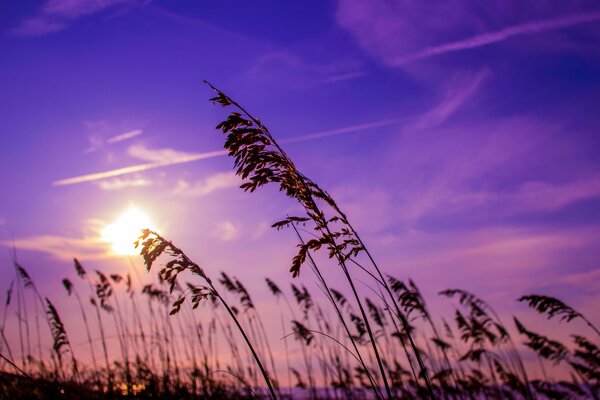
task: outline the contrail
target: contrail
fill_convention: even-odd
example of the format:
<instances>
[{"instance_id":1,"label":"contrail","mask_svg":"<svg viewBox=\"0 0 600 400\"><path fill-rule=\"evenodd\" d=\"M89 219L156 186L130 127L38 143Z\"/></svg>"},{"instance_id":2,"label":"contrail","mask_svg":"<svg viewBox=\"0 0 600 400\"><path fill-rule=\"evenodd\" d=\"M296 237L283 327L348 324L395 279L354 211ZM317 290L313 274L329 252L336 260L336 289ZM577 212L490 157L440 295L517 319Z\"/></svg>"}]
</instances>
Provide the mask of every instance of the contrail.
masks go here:
<instances>
[{"instance_id":1,"label":"contrail","mask_svg":"<svg viewBox=\"0 0 600 400\"><path fill-rule=\"evenodd\" d=\"M163 167L227 155L227 151L222 150L199 153L174 158L170 160L140 164L102 172L78 176L54 181L52 186L62 186L94 181L132 173L140 172ZM325 131L303 135L287 139L281 141L281 143L291 143L311 140L354 132L363 131L375 128L399 124L415 117L403 117L405 118L390 119L378 121Z\"/></svg>"},{"instance_id":2,"label":"contrail","mask_svg":"<svg viewBox=\"0 0 600 400\"><path fill-rule=\"evenodd\" d=\"M319 132L303 135L282 140L281 143L292 143L312 140L332 136L367 130L375 128L400 124L416 117L412 116L400 118L384 120L341 128Z\"/></svg>"},{"instance_id":3,"label":"contrail","mask_svg":"<svg viewBox=\"0 0 600 400\"><path fill-rule=\"evenodd\" d=\"M376 128L397 125L416 120L415 129L429 128L442 122L452 114L470 97L476 92L487 73L481 71L468 86L467 84L466 89L454 94L453 98L437 106L432 110L423 114L411 115L403 117L376 121L302 135L281 140L281 143L294 143L357 132L366 131ZM78 176L54 181L52 186L62 186L94 181L118 176L133 173L211 158L227 155L227 151L219 150L174 157L168 160L145 163L102 172Z\"/></svg>"},{"instance_id":4,"label":"contrail","mask_svg":"<svg viewBox=\"0 0 600 400\"><path fill-rule=\"evenodd\" d=\"M107 143L114 143L126 140L133 138L142 134L144 132L140 129L136 129L136 130L129 131L112 137L107 140Z\"/></svg>"},{"instance_id":5,"label":"contrail","mask_svg":"<svg viewBox=\"0 0 600 400\"><path fill-rule=\"evenodd\" d=\"M547 20L538 20L510 27L497 31L477 35L467 39L427 48L423 50L404 56L396 58L391 64L400 66L414 61L446 53L479 47L502 41L515 36L562 29L577 25L596 21L600 20L600 11L595 13L579 14L575 14L565 17Z\"/></svg>"},{"instance_id":6,"label":"contrail","mask_svg":"<svg viewBox=\"0 0 600 400\"><path fill-rule=\"evenodd\" d=\"M61 186L82 183L118 176L173 165L226 155L228 151L222 150L195 154L187 156L179 157L171 160L141 164L131 166L112 170L69 178L58 180L53 182L53 186Z\"/></svg>"}]
</instances>

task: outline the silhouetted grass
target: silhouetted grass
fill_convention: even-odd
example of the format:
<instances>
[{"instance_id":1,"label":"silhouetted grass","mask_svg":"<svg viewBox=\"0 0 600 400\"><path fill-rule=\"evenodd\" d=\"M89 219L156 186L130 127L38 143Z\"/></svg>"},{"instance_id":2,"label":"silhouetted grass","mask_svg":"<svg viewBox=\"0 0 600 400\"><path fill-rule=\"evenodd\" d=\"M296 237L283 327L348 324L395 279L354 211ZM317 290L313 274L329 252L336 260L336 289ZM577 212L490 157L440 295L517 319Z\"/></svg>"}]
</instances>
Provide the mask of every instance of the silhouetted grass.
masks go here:
<instances>
[{"instance_id":1,"label":"silhouetted grass","mask_svg":"<svg viewBox=\"0 0 600 400\"><path fill-rule=\"evenodd\" d=\"M535 332L522 317L507 326L490 304L476 295L460 289L446 289L439 294L456 306L452 315L435 316L417 284L408 277L391 277L380 267L342 209L329 193L301 173L265 126L236 102L213 87L217 94L212 100L234 110L217 128L226 134L225 146L234 162L243 190L252 192L265 185L277 185L282 193L301 204L304 215L288 216L272 225L275 229L291 228L298 241L298 251L288 267L294 279L308 266L322 295L315 294L298 279L283 285L267 277L265 287L279 310L266 315L244 283L230 273L202 268L165 237L145 229L137 243L148 273L141 277L133 264L129 274L88 273L79 260L74 260L75 277L65 277L62 283L79 314L85 331L76 336L62 320L59 309L39 292L33 280L13 253L15 279L7 283L0 321L0 393L0 398L65 399L83 398L116 399L210 399L246 398L393 399L433 398L446 399L518 398L535 399L600 398L600 366L599 331L590 319L560 300L544 295L525 295L517 300L550 320L546 333ZM569 341L560 341L550 333L558 321L574 329ZM329 261L342 279L333 280ZM588 333L574 330L579 320ZM40 326L39 319L46 318L48 329ZM13 335L7 338L6 328L11 326ZM139 279L134 284L131 273Z\"/></svg>"}]
</instances>

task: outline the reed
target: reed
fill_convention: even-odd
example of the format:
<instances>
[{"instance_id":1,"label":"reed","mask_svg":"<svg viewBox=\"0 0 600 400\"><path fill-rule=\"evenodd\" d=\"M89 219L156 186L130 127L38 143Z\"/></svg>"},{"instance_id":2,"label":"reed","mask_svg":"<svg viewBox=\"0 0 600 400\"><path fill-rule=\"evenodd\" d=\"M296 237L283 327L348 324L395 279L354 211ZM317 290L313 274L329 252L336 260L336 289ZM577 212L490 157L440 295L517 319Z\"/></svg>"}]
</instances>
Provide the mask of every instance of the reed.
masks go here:
<instances>
[{"instance_id":1,"label":"reed","mask_svg":"<svg viewBox=\"0 0 600 400\"><path fill-rule=\"evenodd\" d=\"M48 317L54 366L50 374L39 364L27 365L31 371L23 371L8 352L0 354L0 364L35 383L41 378L61 386L75 384L94 392L126 398L141 398L145 395L190 398L224 398L262 395L260 377L273 384L268 397L284 398L295 397L301 391L314 400L376 397L367 373L378 369L374 355L364 350L371 348L363 320L354 304L343 291L329 287L329 292L348 325L350 337L337 317L332 319L321 307L320 301L328 296L315 297L306 286L292 283L287 291L268 278L267 287L281 303L280 321L284 327L282 337L294 336L295 340L284 346L286 355L271 358L265 342L266 336L256 319L265 317L244 283L226 273L220 275L226 290L236 298L236 305L226 300L200 274L208 275L168 241L149 232L145 238L146 262L153 266L166 253L158 285L146 284L141 291L148 299L144 313L137 307L121 307L122 319L132 322L137 318L151 350L133 344L143 336L139 332L126 330L119 316L108 320L116 335L115 341L129 345L131 377L127 373L123 355L111 357L116 375L104 375L94 366L86 373L75 356L71 337L54 304L42 297ZM436 397L461 399L496 398L556 398L583 397L598 399L600 392L600 350L595 340L575 331L567 342L533 330L520 319L514 319L514 327L506 326L489 303L471 293L458 289L442 290L441 296L459 301L453 320L437 319L428 309L420 290L414 282L389 277L389 282L407 319L419 353L432 374L432 388ZM375 289L373 297L364 300L381 349L381 354L393 398L422 398L430 395L421 378L412 374L406 353L397 351L400 339L386 304ZM587 326L592 320L560 300L546 296L528 295L517 299L550 319L575 327L578 321ZM102 273L110 284L98 278L101 288L94 288L99 308L110 306L116 282L110 275ZM524 351L513 342L514 334L522 339L524 346L540 360L541 374L532 379L533 367L523 362ZM87 345L77 352L81 359L92 359L95 349L90 344L97 341L90 329L80 332ZM201 285L187 284L179 287L177 275L184 271L192 271L204 281ZM76 304L85 310L85 305L76 298L76 284L68 278L63 284ZM288 376L288 390L275 385L271 376L284 370ZM30 275L23 269L21 276L24 287L41 296ZM118 282L124 294L133 296L136 288L124 278ZM17 307L8 297L2 312L6 322L13 321L9 311ZM352 346L352 340L366 357L361 364ZM225 358L221 348L229 349L233 357ZM294 361L290 356L294 351L302 357ZM201 307L205 310L200 315L191 311ZM568 369L567 374L557 372L557 368ZM246 333L236 337L235 328ZM163 242L164 249L151 250ZM6 295L13 297L10 284ZM269 369L261 362L268 359ZM84 275L80 263L77 272ZM254 341L263 342L254 348Z\"/></svg>"},{"instance_id":2,"label":"reed","mask_svg":"<svg viewBox=\"0 0 600 400\"><path fill-rule=\"evenodd\" d=\"M31 276L18 261L13 247L14 280L4 282L5 295L0 322L0 398L40 398L33 392L45 390L59 398L138 399L231 399L235 398L384 399L558 399L585 398L600 399L600 332L594 320L561 300L540 294L528 294L516 300L547 319L542 327L536 327L523 316L506 325L492 305L472 292L453 288L438 292L442 299L455 305L453 313L438 316L415 282L404 276L396 278L385 274L337 202L324 189L302 174L265 126L236 102L213 87L217 94L212 100L235 111L216 127L226 134L225 145L242 180L241 189L252 192L271 183L300 205L304 213L272 224L275 229L292 228L298 248L289 268L294 281L280 285L268 276L265 284L276 301L267 310L264 300L250 292L256 282L243 282L230 271L211 271L210 275L170 241L152 230L144 230L136 244L148 274L137 275L136 284L129 275L97 270L89 275L77 259L73 259L76 277L66 277L62 283L67 292L66 302L79 310L84 328L79 332L62 320L56 305L40 293ZM552 333L554 323L561 323L570 336L559 337ZM39 327L40 308L48 321L48 331ZM299 274L308 267L314 282ZM130 259L130 267L137 274L135 259ZM182 281L185 275L193 277L193 282ZM280 341L272 338L281 328Z\"/></svg>"},{"instance_id":3,"label":"reed","mask_svg":"<svg viewBox=\"0 0 600 400\"><path fill-rule=\"evenodd\" d=\"M203 269L189 259L182 250L177 247L171 242L165 239L157 233L146 229L142 234L136 243L136 247L141 246L140 253L144 259L145 264L149 272L158 257L167 252L173 258L164 267L160 272L161 277L170 284L170 291L173 290L177 282L177 278L178 274L186 270L199 277L204 281L206 285L193 286L190 290L191 294L191 301L193 308L197 308L200 302L212 297L217 298L224 307L241 334L256 363L257 364L268 387L270 395L273 400L277 398L273 384L265 368L249 338L232 309L224 298L220 294L209 277ZM181 306L186 299L186 296L181 296L172 306L171 315L176 314L180 311Z\"/></svg>"}]
</instances>

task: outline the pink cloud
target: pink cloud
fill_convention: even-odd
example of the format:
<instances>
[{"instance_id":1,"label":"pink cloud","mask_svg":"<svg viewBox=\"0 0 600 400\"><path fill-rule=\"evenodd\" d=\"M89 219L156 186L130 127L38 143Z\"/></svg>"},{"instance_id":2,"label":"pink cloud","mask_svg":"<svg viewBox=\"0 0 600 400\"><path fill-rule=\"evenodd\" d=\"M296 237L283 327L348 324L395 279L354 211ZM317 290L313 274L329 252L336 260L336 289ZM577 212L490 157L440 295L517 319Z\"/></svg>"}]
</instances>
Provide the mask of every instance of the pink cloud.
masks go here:
<instances>
[{"instance_id":1,"label":"pink cloud","mask_svg":"<svg viewBox=\"0 0 600 400\"><path fill-rule=\"evenodd\" d=\"M345 185L332 190L348 210L350 217L358 219L357 225L372 232L385 232L390 229L404 231L413 229L424 221L443 220L443 225L463 226L466 219L472 223L487 225L522 215L548 215L582 201L600 198L600 175L582 169L558 179L556 171L566 172L560 165L545 165L545 158L557 151L565 151L565 145L556 143L556 138L566 128L550 118L544 121L523 117L496 121L452 125L442 128L419 131L403 127L399 129L387 154L382 154L380 169L390 171L390 180L385 179L377 183L373 181L358 181L353 185ZM527 171L532 169L540 172L537 177L515 176L513 171ZM498 177L512 176L510 181L498 181ZM417 122L413 126L423 126Z\"/></svg>"},{"instance_id":2,"label":"pink cloud","mask_svg":"<svg viewBox=\"0 0 600 400\"><path fill-rule=\"evenodd\" d=\"M24 20L17 26L11 30L11 33L18 36L36 36L56 32L65 29L70 23L78 18L94 14L118 6L148 4L149 0L47 0L38 10L35 15Z\"/></svg>"},{"instance_id":3,"label":"pink cloud","mask_svg":"<svg viewBox=\"0 0 600 400\"><path fill-rule=\"evenodd\" d=\"M517 190L513 192L491 193L474 193L465 195L466 198L471 197L471 199L465 201L473 201L474 204L484 203L488 204L497 204L499 203L505 207L507 214L516 214L528 212L550 212L559 210L574 203L584 200L596 198L600 198L600 174L587 178L578 179L573 181L557 183L531 181L526 182L519 186Z\"/></svg>"},{"instance_id":4,"label":"pink cloud","mask_svg":"<svg viewBox=\"0 0 600 400\"><path fill-rule=\"evenodd\" d=\"M28 237L19 238L12 241L0 242L4 246L9 247L13 245L18 249L26 250L39 251L50 254L58 259L65 260L70 260L74 257L84 260L96 260L110 258L111 256L108 245L95 239L89 238L68 237L56 235L41 235Z\"/></svg>"},{"instance_id":5,"label":"pink cloud","mask_svg":"<svg viewBox=\"0 0 600 400\"><path fill-rule=\"evenodd\" d=\"M436 284L460 287L478 291L483 294L486 290L499 296L507 292L513 301L519 294L549 285L556 284L558 276L577 288L589 286L585 278L597 275L597 268L593 269L578 260L574 255L593 257L598 254L596 249L600 235L598 228L576 228L551 231L526 228L502 227L487 227L479 229L445 232L410 231L397 237L392 246L387 246L379 241L373 242L380 248L376 250L387 272L394 274L413 277L419 282L429 281L429 290L442 290ZM564 260L573 260L573 264L564 264ZM377 237L389 240L384 234Z\"/></svg>"},{"instance_id":6,"label":"pink cloud","mask_svg":"<svg viewBox=\"0 0 600 400\"><path fill-rule=\"evenodd\" d=\"M427 2L417 2L405 0L391 2L382 0L363 1L341 0L338 4L336 18L339 25L351 33L364 51L390 66L400 66L414 61L431 57L441 54L485 46L519 36L559 30L600 20L600 15L597 4L591 1L547 2L506 0L486 2L486 7L481 7L475 2L460 0L454 0Z\"/></svg>"},{"instance_id":7,"label":"pink cloud","mask_svg":"<svg viewBox=\"0 0 600 400\"><path fill-rule=\"evenodd\" d=\"M471 191L459 185L463 190L447 191L443 189L434 196L440 201L431 200L429 207L421 208L421 212L414 214L418 217L426 214L426 210L430 210L439 216L445 211L450 214L455 213L471 213L484 206L486 210L492 210L496 217L503 216L507 217L531 213L552 213L581 201L600 198L600 175L563 182L527 181L519 185L515 190Z\"/></svg>"},{"instance_id":8,"label":"pink cloud","mask_svg":"<svg viewBox=\"0 0 600 400\"><path fill-rule=\"evenodd\" d=\"M85 15L89 15L120 4L131 3L133 0L48 0L41 8L41 13L47 15L68 19L74 19Z\"/></svg>"},{"instance_id":9,"label":"pink cloud","mask_svg":"<svg viewBox=\"0 0 600 400\"><path fill-rule=\"evenodd\" d=\"M435 107L418 118L416 122L411 127L416 130L429 129L438 126L454 114L457 113L464 104L479 91L480 87L490 74L486 68L477 72L474 76L456 75L451 81L446 91L444 100Z\"/></svg>"},{"instance_id":10,"label":"pink cloud","mask_svg":"<svg viewBox=\"0 0 600 400\"><path fill-rule=\"evenodd\" d=\"M220 172L209 176L202 180L192 183L182 179L178 180L175 190L173 192L174 195L179 195L195 197L202 197L223 189L237 187L243 181L232 172Z\"/></svg>"},{"instance_id":11,"label":"pink cloud","mask_svg":"<svg viewBox=\"0 0 600 400\"><path fill-rule=\"evenodd\" d=\"M531 21L520 25L511 26L497 31L483 33L458 41L446 43L431 47L403 56L398 57L392 61L392 65L400 65L446 53L476 48L503 41L515 36L538 33L555 30L563 29L591 22L596 22L600 20L600 12L587 14L576 14L565 17L546 20Z\"/></svg>"}]
</instances>

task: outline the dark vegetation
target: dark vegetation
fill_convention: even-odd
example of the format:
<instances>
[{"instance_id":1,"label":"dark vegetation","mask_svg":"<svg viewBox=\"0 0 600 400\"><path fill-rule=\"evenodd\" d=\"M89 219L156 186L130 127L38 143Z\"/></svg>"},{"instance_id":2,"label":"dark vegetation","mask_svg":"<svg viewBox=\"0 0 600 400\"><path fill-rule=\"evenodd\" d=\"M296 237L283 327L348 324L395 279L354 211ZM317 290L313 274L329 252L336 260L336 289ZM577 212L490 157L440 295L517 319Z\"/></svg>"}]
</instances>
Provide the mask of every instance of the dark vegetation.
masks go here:
<instances>
[{"instance_id":1,"label":"dark vegetation","mask_svg":"<svg viewBox=\"0 0 600 400\"><path fill-rule=\"evenodd\" d=\"M131 276L88 271L75 259L76 278L65 278L62 283L79 311L87 342L75 353L71 337L52 302L40 294L33 281L14 256L16 278L8 288L1 315L0 364L5 372L0 377L1 398L278 398L403 398L478 399L482 398L537 399L600 398L600 332L589 319L558 299L541 295L526 295L517 300L550 320L549 324L581 322L588 332L573 334L567 343L534 331L521 320L503 321L487 301L457 288L439 293L455 305L454 314L439 318L431 314L422 293L412 280L392 277L382 270L345 213L327 192L300 172L266 127L236 102L212 86L216 93L212 101L233 111L216 127L225 134L225 147L233 159L244 190L251 192L270 184L301 205L302 215L287 216L272 227L291 230L298 241L298 252L291 262L290 275L313 274L323 295L315 297L301 282L283 286L267 278L265 283L279 306L279 315L269 314L270 328L278 323L285 352L275 353L261 314L244 284L236 278L195 263L179 247L156 232L144 230L137 244L148 272L157 275L153 284L135 285ZM11 343L5 335L8 312L16 313L18 341ZM51 333L50 353L42 347L42 331ZM336 288L332 287L331 266L336 266Z\"/></svg>"}]
</instances>

